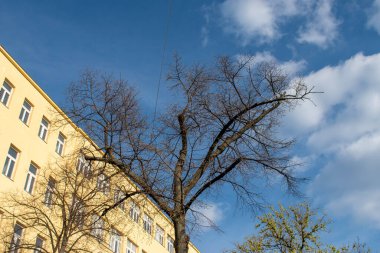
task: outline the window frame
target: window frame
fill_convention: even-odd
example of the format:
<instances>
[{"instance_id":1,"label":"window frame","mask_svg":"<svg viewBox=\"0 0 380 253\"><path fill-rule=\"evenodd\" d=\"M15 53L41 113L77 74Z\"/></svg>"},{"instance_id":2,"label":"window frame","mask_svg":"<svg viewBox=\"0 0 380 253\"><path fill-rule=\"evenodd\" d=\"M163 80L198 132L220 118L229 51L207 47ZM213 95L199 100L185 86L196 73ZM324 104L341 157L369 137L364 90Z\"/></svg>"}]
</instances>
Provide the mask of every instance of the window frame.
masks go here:
<instances>
[{"instance_id":1,"label":"window frame","mask_svg":"<svg viewBox=\"0 0 380 253\"><path fill-rule=\"evenodd\" d=\"M102 241L104 236L104 227L105 223L103 219L98 215L97 214L93 214L92 217L92 222L91 233L98 241Z\"/></svg>"},{"instance_id":2,"label":"window frame","mask_svg":"<svg viewBox=\"0 0 380 253\"><path fill-rule=\"evenodd\" d=\"M86 213L86 206L84 200L77 196L73 194L72 204L73 208L72 209L75 214L74 219L74 221L78 228L83 228L85 223L86 216L85 211Z\"/></svg>"},{"instance_id":3,"label":"window frame","mask_svg":"<svg viewBox=\"0 0 380 253\"><path fill-rule=\"evenodd\" d=\"M163 228L157 224L156 223L155 236L155 240L161 244L162 245L164 245L164 240L165 232ZM157 232L159 231L160 233Z\"/></svg>"},{"instance_id":4,"label":"window frame","mask_svg":"<svg viewBox=\"0 0 380 253\"><path fill-rule=\"evenodd\" d=\"M143 227L144 231L148 233L150 235L152 235L153 227L153 220L148 214L144 212L143 221Z\"/></svg>"},{"instance_id":5,"label":"window frame","mask_svg":"<svg viewBox=\"0 0 380 253\"><path fill-rule=\"evenodd\" d=\"M140 208L135 201L131 200L130 203L129 216L134 222L139 223L140 216L141 212Z\"/></svg>"},{"instance_id":6,"label":"window frame","mask_svg":"<svg viewBox=\"0 0 380 253\"><path fill-rule=\"evenodd\" d=\"M44 197L44 204L49 208L51 208L53 204L54 192L54 191L56 187L56 180L54 178L50 177L49 178L48 183L46 189Z\"/></svg>"},{"instance_id":7,"label":"window frame","mask_svg":"<svg viewBox=\"0 0 380 253\"><path fill-rule=\"evenodd\" d=\"M122 242L122 236L120 232L115 229L111 229L110 236L110 248L113 253L120 253Z\"/></svg>"},{"instance_id":8,"label":"window frame","mask_svg":"<svg viewBox=\"0 0 380 253\"><path fill-rule=\"evenodd\" d=\"M39 129L38 133L38 137L45 142L46 142L48 134L48 133L50 122L47 118L43 116L41 120ZM44 125L43 122L45 121L47 125Z\"/></svg>"},{"instance_id":9,"label":"window frame","mask_svg":"<svg viewBox=\"0 0 380 253\"><path fill-rule=\"evenodd\" d=\"M14 226L14 227L11 240L9 247L9 253L16 253L20 252L20 248L17 247L20 247L23 235L23 232L25 228L24 226L17 222L16 222ZM16 227L20 228L16 230ZM20 231L20 234L18 234L18 231Z\"/></svg>"},{"instance_id":10,"label":"window frame","mask_svg":"<svg viewBox=\"0 0 380 253\"><path fill-rule=\"evenodd\" d=\"M100 173L97 178L97 189L104 194L107 195L110 193L110 179L106 174L102 173Z\"/></svg>"},{"instance_id":11,"label":"window frame","mask_svg":"<svg viewBox=\"0 0 380 253\"><path fill-rule=\"evenodd\" d=\"M127 242L126 253L137 253L138 251L138 247L135 243L128 239L127 238Z\"/></svg>"},{"instance_id":12,"label":"window frame","mask_svg":"<svg viewBox=\"0 0 380 253\"><path fill-rule=\"evenodd\" d=\"M56 153L61 156L63 155L65 144L66 139L65 135L62 134L62 132L59 132L57 139L55 150Z\"/></svg>"},{"instance_id":13,"label":"window frame","mask_svg":"<svg viewBox=\"0 0 380 253\"><path fill-rule=\"evenodd\" d=\"M3 167L2 174L8 178L12 180L13 180L13 175L16 168L17 160L17 159L19 156L20 151L12 145L10 145ZM16 155L14 158L10 152L12 149L15 153Z\"/></svg>"},{"instance_id":14,"label":"window frame","mask_svg":"<svg viewBox=\"0 0 380 253\"><path fill-rule=\"evenodd\" d=\"M114 202L115 204L119 201L124 198L126 194L125 193L120 187L116 187L115 191L114 192ZM126 203L122 202L118 205L118 208L122 210L123 211L125 211L125 204Z\"/></svg>"},{"instance_id":15,"label":"window frame","mask_svg":"<svg viewBox=\"0 0 380 253\"><path fill-rule=\"evenodd\" d=\"M1 102L4 106L8 107L14 87L9 81L5 79L1 88L0 89L0 104ZM5 86L5 85L9 86L10 90L8 90ZM3 101L6 100L5 102Z\"/></svg>"},{"instance_id":16,"label":"window frame","mask_svg":"<svg viewBox=\"0 0 380 253\"><path fill-rule=\"evenodd\" d=\"M35 164L32 162L31 161L29 168L26 179L24 187L24 190L30 194L34 193L33 192L35 183L36 183L37 175L39 167ZM35 173L34 175L31 171L31 168L33 168L35 169Z\"/></svg>"},{"instance_id":17,"label":"window frame","mask_svg":"<svg viewBox=\"0 0 380 253\"><path fill-rule=\"evenodd\" d=\"M83 154L79 155L78 157L76 169L78 173L82 173L84 176L89 177L91 174L91 163L85 159Z\"/></svg>"},{"instance_id":18,"label":"window frame","mask_svg":"<svg viewBox=\"0 0 380 253\"><path fill-rule=\"evenodd\" d=\"M169 234L167 237L167 251L168 249L169 253L173 253L175 252L174 245L174 240Z\"/></svg>"},{"instance_id":19,"label":"window frame","mask_svg":"<svg viewBox=\"0 0 380 253\"><path fill-rule=\"evenodd\" d=\"M29 126L30 118L31 118L31 114L33 109L33 105L29 100L25 98L23 103L22 106L20 113L19 118L25 125ZM30 107L28 110L27 106L24 105L26 104Z\"/></svg>"},{"instance_id":20,"label":"window frame","mask_svg":"<svg viewBox=\"0 0 380 253\"><path fill-rule=\"evenodd\" d=\"M42 250L44 245L45 239L42 237L38 235L37 234L35 245L35 250L34 248L33 253L40 253L44 252ZM41 243L39 246L38 243L41 242Z\"/></svg>"}]
</instances>

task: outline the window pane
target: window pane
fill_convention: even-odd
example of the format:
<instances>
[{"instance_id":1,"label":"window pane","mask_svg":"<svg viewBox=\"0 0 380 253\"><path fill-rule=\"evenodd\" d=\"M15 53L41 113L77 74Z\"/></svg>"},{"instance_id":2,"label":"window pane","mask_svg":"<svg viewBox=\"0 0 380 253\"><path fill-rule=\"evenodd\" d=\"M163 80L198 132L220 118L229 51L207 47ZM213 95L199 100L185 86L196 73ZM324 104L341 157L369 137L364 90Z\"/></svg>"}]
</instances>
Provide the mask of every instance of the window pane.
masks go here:
<instances>
[{"instance_id":1,"label":"window pane","mask_svg":"<svg viewBox=\"0 0 380 253\"><path fill-rule=\"evenodd\" d=\"M29 112L31 109L31 105L26 101L24 101L23 105Z\"/></svg>"},{"instance_id":2,"label":"window pane","mask_svg":"<svg viewBox=\"0 0 380 253\"><path fill-rule=\"evenodd\" d=\"M10 94L12 90L12 88L8 83L4 82L3 85L0 90L0 99L1 103L4 103L2 104L7 105L10 95Z\"/></svg>"},{"instance_id":3,"label":"window pane","mask_svg":"<svg viewBox=\"0 0 380 253\"><path fill-rule=\"evenodd\" d=\"M15 159L17 158L17 153L18 153L14 148L10 147L9 150L8 154Z\"/></svg>"},{"instance_id":4,"label":"window pane","mask_svg":"<svg viewBox=\"0 0 380 253\"><path fill-rule=\"evenodd\" d=\"M39 130L38 135L42 140L45 140L46 138L49 124L47 120L44 118L42 118L42 119Z\"/></svg>"},{"instance_id":5,"label":"window pane","mask_svg":"<svg viewBox=\"0 0 380 253\"><path fill-rule=\"evenodd\" d=\"M32 193L36 176L37 170L37 168L32 164L30 164L29 171L26 180L24 188L24 190L28 192L28 193Z\"/></svg>"},{"instance_id":6,"label":"window pane","mask_svg":"<svg viewBox=\"0 0 380 253\"><path fill-rule=\"evenodd\" d=\"M16 151L11 147L10 147L4 164L2 173L9 178L11 178L13 173L14 168L17 156L17 151Z\"/></svg>"},{"instance_id":7,"label":"window pane","mask_svg":"<svg viewBox=\"0 0 380 253\"><path fill-rule=\"evenodd\" d=\"M64 143L65 139L61 133L60 133L57 140L56 147L56 151L55 149L56 153L58 153L60 155L62 155Z\"/></svg>"}]
</instances>

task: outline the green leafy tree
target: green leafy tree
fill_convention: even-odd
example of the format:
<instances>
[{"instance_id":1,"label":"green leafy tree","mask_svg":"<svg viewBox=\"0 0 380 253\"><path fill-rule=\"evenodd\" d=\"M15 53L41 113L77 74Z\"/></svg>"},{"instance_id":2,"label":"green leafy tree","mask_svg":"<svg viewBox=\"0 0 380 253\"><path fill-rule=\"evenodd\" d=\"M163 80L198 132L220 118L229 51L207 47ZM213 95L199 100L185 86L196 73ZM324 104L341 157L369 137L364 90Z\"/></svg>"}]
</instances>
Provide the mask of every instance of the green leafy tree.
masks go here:
<instances>
[{"instance_id":1,"label":"green leafy tree","mask_svg":"<svg viewBox=\"0 0 380 253\"><path fill-rule=\"evenodd\" d=\"M329 253L370 253L371 251L366 244L360 242L359 240L351 245L346 246L341 248L330 245L324 245L320 239L320 234L327 231L327 227L330 222L325 215L318 215L317 211L310 208L309 204L302 203L286 208L280 204L277 210L272 207L270 212L259 217L259 221L256 227L258 231L257 235L252 236L248 238L241 244L236 244L236 248L229 252L234 253L263 253L267 252L280 253L293 253L306 252Z\"/></svg>"}]
</instances>

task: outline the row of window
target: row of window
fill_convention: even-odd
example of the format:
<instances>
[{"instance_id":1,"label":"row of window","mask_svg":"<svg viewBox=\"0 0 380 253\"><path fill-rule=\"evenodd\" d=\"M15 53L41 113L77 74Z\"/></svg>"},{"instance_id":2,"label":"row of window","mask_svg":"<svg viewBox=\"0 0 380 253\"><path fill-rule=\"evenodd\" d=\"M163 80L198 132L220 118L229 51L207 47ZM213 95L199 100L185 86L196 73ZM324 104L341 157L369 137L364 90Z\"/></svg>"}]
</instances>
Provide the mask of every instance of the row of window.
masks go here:
<instances>
[{"instance_id":1,"label":"row of window","mask_svg":"<svg viewBox=\"0 0 380 253\"><path fill-rule=\"evenodd\" d=\"M110 190L110 178L102 173L97 176L97 189L107 195L109 194ZM87 162L83 156L79 156L77 164L77 171L84 174L86 176L91 176L91 165ZM122 201L125 196L125 194L120 187L117 187L114 192L114 202L122 211L126 211L124 202ZM134 201L130 201L129 216L134 222L139 223L140 215L140 208ZM153 235L153 220L148 214L144 213L143 220L143 228L149 235ZM164 230L160 226L156 224L155 238L160 244L164 246ZM173 240L169 235L168 238L167 248L171 253L174 249L173 244Z\"/></svg>"},{"instance_id":2,"label":"row of window","mask_svg":"<svg viewBox=\"0 0 380 253\"><path fill-rule=\"evenodd\" d=\"M11 144L3 168L2 174L11 179L13 178L13 174L20 151ZM30 163L28 174L27 173L24 189L25 191L31 194L35 184L38 166L32 163ZM8 106L14 87L5 80L0 90L0 102L8 107ZM30 121L30 117L33 107L31 103L25 98L18 118L26 125L28 125ZM97 189L107 195L110 191L110 179L104 174L99 174L97 181ZM53 198L55 183L54 179L49 179L49 180L45 194L45 198L44 202L46 206L51 207ZM50 123L47 118L43 117L40 123L38 134L39 138L46 142ZM85 175L89 175L91 172L91 168L84 158L80 157L77 164L77 170ZM140 213L140 209L136 203L132 202L129 212L131 219L137 223L139 222ZM144 213L143 220L143 228L148 234L152 235L153 223L153 219ZM65 136L60 132L59 132L56 144L55 151L57 154L62 155L65 143ZM158 224L156 227L155 239L162 245L164 245L164 231ZM114 202L116 203L121 200L125 196L121 189L115 189ZM174 252L173 240L168 234L167 243L167 248L169 252ZM133 243L127 243L127 253L134 252ZM112 248L114 249L118 248L117 240L111 240ZM125 211L124 203L123 202L119 204L119 208ZM18 231L23 231L18 228Z\"/></svg>"},{"instance_id":3,"label":"row of window","mask_svg":"<svg viewBox=\"0 0 380 253\"><path fill-rule=\"evenodd\" d=\"M8 178L12 178L12 176L18 156L19 152L11 145L8 152L3 169L3 175L7 176ZM38 166L32 163L30 163L29 169L25 181L24 190L29 193L32 194L36 179ZM108 194L110 190L110 182L109 178L104 174L99 174L97 181L97 189L103 193ZM51 207L53 194L54 193L55 183L54 179L50 178L46 189L44 202L46 206ZM135 202L131 201L131 203L129 211L129 215L132 220L137 223L139 222L140 214L140 208ZM148 234L153 235L153 219L148 215L144 212L143 221L143 228ZM91 168L82 156L78 159L77 170L87 175L91 172ZM155 238L161 245L164 245L164 230L158 225L156 225ZM122 200L125 195L121 189L117 188L114 194L114 198L115 204ZM125 206L123 201L118 205L121 210L125 211ZM171 251L171 240L168 239L168 250Z\"/></svg>"},{"instance_id":4,"label":"row of window","mask_svg":"<svg viewBox=\"0 0 380 253\"><path fill-rule=\"evenodd\" d=\"M110 247L113 253L120 253L121 246L122 242L122 237L120 233L116 230L113 229L111 232L110 243ZM128 239L127 238L127 242L126 253L137 253L137 250L138 246ZM170 253L174 253L174 239L169 236L168 235L167 242L167 248ZM163 243L163 237L162 239L162 245ZM98 218L97 216L98 220L101 220Z\"/></svg>"},{"instance_id":5,"label":"row of window","mask_svg":"<svg viewBox=\"0 0 380 253\"><path fill-rule=\"evenodd\" d=\"M19 119L26 125L28 125L30 121L30 117L33 107L31 103L25 98L19 115ZM8 107L8 105L13 89L13 87L6 81L4 81L2 86L0 90L0 102L6 106ZM40 123L40 125L38 133L39 138L46 142L49 127L50 123L48 119L45 117L43 117ZM56 144L55 151L57 154L62 155L63 153L64 146L65 142L65 136L60 132L59 132Z\"/></svg>"},{"instance_id":6,"label":"row of window","mask_svg":"<svg viewBox=\"0 0 380 253\"><path fill-rule=\"evenodd\" d=\"M14 231L13 234L9 248L9 253L18 253L20 252L21 242L24 230L24 227L21 225L17 223L16 223L14 227ZM43 253L42 248L44 244L44 240L42 237L38 236L37 235L34 245L33 253Z\"/></svg>"},{"instance_id":7,"label":"row of window","mask_svg":"<svg viewBox=\"0 0 380 253\"><path fill-rule=\"evenodd\" d=\"M5 162L3 167L2 174L11 179L12 179L13 174L15 167L16 161L18 157L19 152L12 146L10 146ZM25 183L24 188L25 191L31 194L32 193L36 178L37 172L37 167L34 163L30 163L29 169L27 174Z\"/></svg>"}]
</instances>

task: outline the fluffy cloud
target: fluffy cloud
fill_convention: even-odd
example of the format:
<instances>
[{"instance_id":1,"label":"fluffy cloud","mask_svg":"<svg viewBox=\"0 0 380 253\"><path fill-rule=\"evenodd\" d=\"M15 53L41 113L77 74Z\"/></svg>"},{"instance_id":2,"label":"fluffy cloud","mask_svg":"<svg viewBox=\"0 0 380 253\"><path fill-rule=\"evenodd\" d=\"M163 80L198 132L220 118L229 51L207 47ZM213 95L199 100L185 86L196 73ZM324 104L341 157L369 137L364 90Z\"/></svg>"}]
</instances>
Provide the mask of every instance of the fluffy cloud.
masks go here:
<instances>
[{"instance_id":1,"label":"fluffy cloud","mask_svg":"<svg viewBox=\"0 0 380 253\"><path fill-rule=\"evenodd\" d=\"M367 25L372 28L376 30L379 35L380 33L380 0L374 0L373 3L370 14L369 16Z\"/></svg>"},{"instance_id":2,"label":"fluffy cloud","mask_svg":"<svg viewBox=\"0 0 380 253\"><path fill-rule=\"evenodd\" d=\"M191 217L188 217L191 222L195 222L195 224L197 224L204 230L215 226L223 219L225 210L228 209L226 205L221 203L216 203L210 202L208 203L202 203L193 207L192 212L193 210Z\"/></svg>"},{"instance_id":3,"label":"fluffy cloud","mask_svg":"<svg viewBox=\"0 0 380 253\"><path fill-rule=\"evenodd\" d=\"M298 61L291 60L283 62L278 60L277 58L273 56L270 52L264 51L265 52L260 52L253 55L253 61L254 63L259 64L265 62L273 62L277 64L284 72L291 76L297 75L304 70L307 64L306 61L302 60ZM237 58L243 60L251 56L245 55L237 55Z\"/></svg>"},{"instance_id":4,"label":"fluffy cloud","mask_svg":"<svg viewBox=\"0 0 380 253\"><path fill-rule=\"evenodd\" d=\"M326 48L331 45L337 36L338 32L338 27L339 23L332 13L332 0L321 0L315 4L315 9L313 13L307 23L304 27L300 29L299 36L297 39L298 42L303 43L307 43L314 44L322 48Z\"/></svg>"},{"instance_id":5,"label":"fluffy cloud","mask_svg":"<svg viewBox=\"0 0 380 253\"><path fill-rule=\"evenodd\" d=\"M297 40L301 43L310 43L325 48L333 42L337 35L337 31L338 23L331 12L332 0L314 0L310 1L294 0L225 0L220 6L220 12L224 22L223 23L226 32L233 34L245 45L253 41L261 43L270 42L282 36L280 26L287 22L293 17L301 17L308 22L306 25L300 28L299 36Z\"/></svg>"},{"instance_id":6,"label":"fluffy cloud","mask_svg":"<svg viewBox=\"0 0 380 253\"><path fill-rule=\"evenodd\" d=\"M247 44L252 38L257 37L262 41L266 41L271 40L279 36L277 28L276 14L268 1L262 0L226 0L221 6L221 12L226 21L226 28L228 32L234 33L243 40L243 44Z\"/></svg>"},{"instance_id":7,"label":"fluffy cloud","mask_svg":"<svg viewBox=\"0 0 380 253\"><path fill-rule=\"evenodd\" d=\"M320 204L325 205L333 214L352 217L362 224L368 223L380 229L380 216L378 211L380 207L380 186L379 182L380 174L380 157L379 153L380 147L380 100L380 54L366 56L360 53L336 66L328 66L305 77L306 82L315 86L315 90L325 92L321 94L315 94L312 98L316 106L311 103L305 103L292 112L285 121L289 132L300 133L307 140L306 147L308 153L320 158L327 157L317 175L313 180L310 189L310 193L314 200Z\"/></svg>"}]
</instances>

